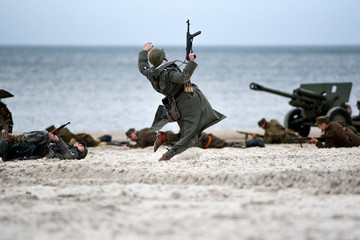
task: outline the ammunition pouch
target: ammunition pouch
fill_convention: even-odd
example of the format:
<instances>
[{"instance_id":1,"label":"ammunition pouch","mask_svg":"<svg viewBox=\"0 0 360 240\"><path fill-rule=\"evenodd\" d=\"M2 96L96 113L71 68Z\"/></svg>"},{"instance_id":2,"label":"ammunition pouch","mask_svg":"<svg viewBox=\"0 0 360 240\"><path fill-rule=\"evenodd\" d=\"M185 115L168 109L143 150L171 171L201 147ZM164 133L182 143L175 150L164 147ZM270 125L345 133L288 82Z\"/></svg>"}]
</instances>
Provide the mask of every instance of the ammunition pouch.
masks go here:
<instances>
[{"instance_id":1,"label":"ammunition pouch","mask_svg":"<svg viewBox=\"0 0 360 240\"><path fill-rule=\"evenodd\" d=\"M162 100L164 106L163 109L163 118L167 118L168 122L172 122L177 121L181 117L177 107L175 98L173 97L169 98L167 97L163 99Z\"/></svg>"}]
</instances>

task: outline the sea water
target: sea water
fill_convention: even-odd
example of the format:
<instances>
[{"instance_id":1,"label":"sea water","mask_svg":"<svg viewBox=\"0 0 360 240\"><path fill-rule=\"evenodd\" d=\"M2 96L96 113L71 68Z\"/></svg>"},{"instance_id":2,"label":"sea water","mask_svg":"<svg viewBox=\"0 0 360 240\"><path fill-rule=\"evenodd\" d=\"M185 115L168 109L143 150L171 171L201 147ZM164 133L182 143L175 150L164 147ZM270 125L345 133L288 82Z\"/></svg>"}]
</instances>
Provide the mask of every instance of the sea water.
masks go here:
<instances>
[{"instance_id":1,"label":"sea water","mask_svg":"<svg viewBox=\"0 0 360 240\"><path fill-rule=\"evenodd\" d=\"M53 124L57 126L71 121L69 128L73 131L124 131L132 127L139 129L151 126L155 112L163 97L152 88L148 80L139 72L137 67L138 53L143 47L29 47L1 46L0 51L0 88L9 91L15 97L2 99L12 113L14 124L13 132L20 132L44 129ZM287 112L294 108L287 103L291 99L265 92L250 90L249 84L254 82L270 88L290 93L302 83L353 82L349 103L357 116L356 100L360 100L360 46L327 46L287 47L194 47L198 66L191 79L207 97L213 108L227 116L224 120L210 128L214 130L233 130L258 129L257 122L263 117L283 122ZM163 47L170 60L184 60L186 50L182 47ZM170 123L164 128L168 130L178 130L177 123Z\"/></svg>"}]
</instances>

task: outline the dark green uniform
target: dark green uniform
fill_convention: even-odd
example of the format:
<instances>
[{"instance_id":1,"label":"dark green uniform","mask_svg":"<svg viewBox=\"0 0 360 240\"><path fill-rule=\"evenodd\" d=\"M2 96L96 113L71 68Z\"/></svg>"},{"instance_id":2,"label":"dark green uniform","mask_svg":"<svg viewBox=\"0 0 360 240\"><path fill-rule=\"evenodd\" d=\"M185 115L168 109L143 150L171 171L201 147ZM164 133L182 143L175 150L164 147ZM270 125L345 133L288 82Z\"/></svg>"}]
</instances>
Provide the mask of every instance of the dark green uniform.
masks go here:
<instances>
[{"instance_id":1,"label":"dark green uniform","mask_svg":"<svg viewBox=\"0 0 360 240\"><path fill-rule=\"evenodd\" d=\"M265 144L270 143L287 143L292 142L285 139L289 138L298 138L299 136L295 131L291 129L287 129L276 120L274 119L269 122L267 122L264 130L265 130L263 141Z\"/></svg>"},{"instance_id":2,"label":"dark green uniform","mask_svg":"<svg viewBox=\"0 0 360 240\"><path fill-rule=\"evenodd\" d=\"M69 143L70 143L71 139L75 137L75 135L67 128L63 128L58 132L58 136L61 137L64 142ZM51 132L57 128L53 125L52 125L47 128L46 127L46 131Z\"/></svg>"},{"instance_id":3,"label":"dark green uniform","mask_svg":"<svg viewBox=\"0 0 360 240\"><path fill-rule=\"evenodd\" d=\"M236 141L234 141L228 142L223 139L216 136L210 133L210 134L204 132L202 138L197 142L196 146L204 149L211 148L217 148L232 147L236 147L245 148L245 146L244 142Z\"/></svg>"},{"instance_id":4,"label":"dark green uniform","mask_svg":"<svg viewBox=\"0 0 360 240\"><path fill-rule=\"evenodd\" d=\"M148 128L145 128L138 131L136 131L136 144L130 145L129 146L129 147L134 148L143 148L151 146L153 146L156 139L156 132ZM173 144L178 141L178 135L172 132L173 131L168 131L164 133L166 133L168 138L168 144Z\"/></svg>"},{"instance_id":5,"label":"dark green uniform","mask_svg":"<svg viewBox=\"0 0 360 240\"><path fill-rule=\"evenodd\" d=\"M261 139L252 140L240 141L230 141L228 142L212 134L203 133L203 135L201 139L197 142L196 146L204 149L211 148L223 148L227 147L240 148L257 147L255 146L261 147L265 147L265 146Z\"/></svg>"},{"instance_id":6,"label":"dark green uniform","mask_svg":"<svg viewBox=\"0 0 360 240\"><path fill-rule=\"evenodd\" d=\"M196 85L192 83L193 93L187 93L183 92L184 84L189 81L197 65L194 61L189 61L183 70L183 71L173 62L162 64L156 68L150 68L148 61L148 51L142 50L139 54L138 64L139 70L150 82L155 90L168 97L174 97L181 117L177 121L180 128L180 140L166 153L169 158L184 151L195 144L201 136L203 130L220 121L226 117L213 109L204 95ZM151 128L156 131L162 128L167 122L167 120L162 118L162 111L158 109L155 119Z\"/></svg>"},{"instance_id":7,"label":"dark green uniform","mask_svg":"<svg viewBox=\"0 0 360 240\"><path fill-rule=\"evenodd\" d=\"M203 135L201 139L197 142L196 146L202 148L206 149L209 148L221 148L228 147L229 145L226 141L212 134L203 133Z\"/></svg>"},{"instance_id":8,"label":"dark green uniform","mask_svg":"<svg viewBox=\"0 0 360 240\"><path fill-rule=\"evenodd\" d=\"M59 132L58 134L62 139L65 143L70 143L72 139L74 139L78 142L83 142L85 143L87 147L95 147L99 145L101 140L95 139L89 134L85 133L79 133L75 134L71 132L68 128L62 128ZM56 129L54 125L51 126L45 129L48 130L46 131L50 132Z\"/></svg>"}]
</instances>

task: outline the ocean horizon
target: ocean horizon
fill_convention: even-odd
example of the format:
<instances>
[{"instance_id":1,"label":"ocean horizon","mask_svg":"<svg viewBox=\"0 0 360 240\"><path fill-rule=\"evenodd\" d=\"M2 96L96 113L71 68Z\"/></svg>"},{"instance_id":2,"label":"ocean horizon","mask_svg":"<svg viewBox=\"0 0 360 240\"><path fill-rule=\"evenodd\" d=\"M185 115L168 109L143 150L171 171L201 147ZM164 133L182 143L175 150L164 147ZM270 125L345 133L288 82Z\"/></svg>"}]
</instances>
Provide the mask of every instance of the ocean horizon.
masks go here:
<instances>
[{"instance_id":1,"label":"ocean horizon","mask_svg":"<svg viewBox=\"0 0 360 240\"><path fill-rule=\"evenodd\" d=\"M10 92L15 97L2 99L12 113L14 124L13 132L20 132L44 129L53 124L57 126L70 121L69 129L73 131L124 131L132 127L139 129L151 126L157 106L161 103L162 95L154 91L146 78L140 74L137 68L138 52L142 50L142 46L0 46L0 88ZM294 108L288 104L290 99L269 93L250 90L249 85L254 82L267 87L290 93L304 83L319 83L352 82L352 91L348 102L352 107L354 115L359 115L355 105L360 98L360 46L194 46L198 66L190 80L198 86L208 99L214 109L226 115L226 119L210 128L214 130L233 130L258 129L257 121L263 117L267 119L276 119L282 123L287 112ZM156 46L164 49L170 60L185 60L185 46ZM170 123L164 129L178 130L177 123Z\"/></svg>"}]
</instances>

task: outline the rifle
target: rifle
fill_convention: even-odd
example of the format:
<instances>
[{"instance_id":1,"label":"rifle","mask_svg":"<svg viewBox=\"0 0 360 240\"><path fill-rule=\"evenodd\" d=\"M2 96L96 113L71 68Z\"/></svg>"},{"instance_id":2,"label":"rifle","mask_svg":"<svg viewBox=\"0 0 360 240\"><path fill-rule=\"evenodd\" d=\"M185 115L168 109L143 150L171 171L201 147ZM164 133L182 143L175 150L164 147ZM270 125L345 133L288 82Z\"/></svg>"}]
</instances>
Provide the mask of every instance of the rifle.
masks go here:
<instances>
[{"instance_id":1,"label":"rifle","mask_svg":"<svg viewBox=\"0 0 360 240\"><path fill-rule=\"evenodd\" d=\"M286 138L286 140L298 141L301 147L303 147L302 145L302 141L308 141L312 139L311 137L295 137L293 138ZM325 142L325 138L323 137L313 137L319 141L324 142Z\"/></svg>"},{"instance_id":2,"label":"rifle","mask_svg":"<svg viewBox=\"0 0 360 240\"><path fill-rule=\"evenodd\" d=\"M258 137L264 138L264 135L259 134L250 132L237 131L237 133L244 134L245 134L245 140L247 140L249 135L254 135Z\"/></svg>"},{"instance_id":3,"label":"rifle","mask_svg":"<svg viewBox=\"0 0 360 240\"><path fill-rule=\"evenodd\" d=\"M69 122L65 124L64 124L50 132L51 134L58 135L58 134L60 131L62 129L69 124L71 123Z\"/></svg>"},{"instance_id":4,"label":"rifle","mask_svg":"<svg viewBox=\"0 0 360 240\"><path fill-rule=\"evenodd\" d=\"M190 23L188 19L187 21L187 26L186 43L186 59L189 61L190 60L188 54L189 56L190 51L192 51L192 46L193 38L202 33L200 32L202 31L199 31L193 34L190 34ZM196 58L196 54L194 57Z\"/></svg>"},{"instance_id":5,"label":"rifle","mask_svg":"<svg viewBox=\"0 0 360 240\"><path fill-rule=\"evenodd\" d=\"M189 54L191 50L192 52L192 44L193 38L202 33L199 31L193 34L190 34L190 23L188 19L187 22L187 26L186 43L186 60L190 61ZM189 79L189 81L185 83L184 84L184 92L191 93L193 92L193 89ZM194 58L196 58L196 55L194 55Z\"/></svg>"}]
</instances>

